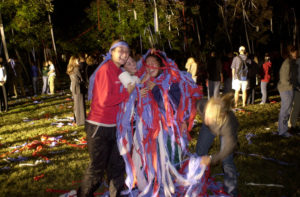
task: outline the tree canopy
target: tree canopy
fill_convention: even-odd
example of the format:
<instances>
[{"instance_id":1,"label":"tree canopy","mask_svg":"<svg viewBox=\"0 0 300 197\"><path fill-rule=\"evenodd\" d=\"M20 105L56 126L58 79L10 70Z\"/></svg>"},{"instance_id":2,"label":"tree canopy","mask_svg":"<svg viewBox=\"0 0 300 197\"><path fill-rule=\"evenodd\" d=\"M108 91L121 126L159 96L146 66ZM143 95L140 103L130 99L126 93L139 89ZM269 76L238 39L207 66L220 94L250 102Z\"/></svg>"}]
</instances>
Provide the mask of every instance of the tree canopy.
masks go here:
<instances>
[{"instance_id":1,"label":"tree canopy","mask_svg":"<svg viewBox=\"0 0 300 197\"><path fill-rule=\"evenodd\" d=\"M122 39L128 42L133 49L133 53L141 53L146 49L153 47L166 51L179 52L183 55L189 56L191 55L200 57L212 50L221 52L234 51L241 45L245 45L250 53L255 53L259 50L265 50L272 42L277 41L277 49L281 43L292 43L297 44L299 40L297 21L297 12L294 1L272 0L180 0L90 0L80 3L76 0L72 1L32 0L5 0L0 3L0 12L2 16L8 47L11 51L15 47L28 50L34 47L42 49L51 47L51 40L49 14L54 18L53 28L57 46L60 53L74 53L99 51L103 53L108 49L111 42L116 39ZM67 14L69 19L75 18L66 24L59 23ZM82 10L81 15L77 10ZM59 6L62 8L59 13Z\"/></svg>"}]
</instances>

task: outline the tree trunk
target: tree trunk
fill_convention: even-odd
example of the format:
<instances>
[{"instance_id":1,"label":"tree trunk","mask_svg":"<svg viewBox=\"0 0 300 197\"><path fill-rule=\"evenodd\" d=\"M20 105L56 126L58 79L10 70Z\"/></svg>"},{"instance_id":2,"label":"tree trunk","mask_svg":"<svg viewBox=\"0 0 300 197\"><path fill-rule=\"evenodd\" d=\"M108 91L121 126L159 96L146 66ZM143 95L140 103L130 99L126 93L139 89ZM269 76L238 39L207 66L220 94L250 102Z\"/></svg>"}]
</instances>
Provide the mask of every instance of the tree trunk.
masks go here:
<instances>
[{"instance_id":1,"label":"tree trunk","mask_svg":"<svg viewBox=\"0 0 300 197\"><path fill-rule=\"evenodd\" d=\"M5 56L7 63L9 59L9 57L8 52L6 44L4 29L2 18L1 13L0 11L0 31L3 45Z\"/></svg>"}]
</instances>

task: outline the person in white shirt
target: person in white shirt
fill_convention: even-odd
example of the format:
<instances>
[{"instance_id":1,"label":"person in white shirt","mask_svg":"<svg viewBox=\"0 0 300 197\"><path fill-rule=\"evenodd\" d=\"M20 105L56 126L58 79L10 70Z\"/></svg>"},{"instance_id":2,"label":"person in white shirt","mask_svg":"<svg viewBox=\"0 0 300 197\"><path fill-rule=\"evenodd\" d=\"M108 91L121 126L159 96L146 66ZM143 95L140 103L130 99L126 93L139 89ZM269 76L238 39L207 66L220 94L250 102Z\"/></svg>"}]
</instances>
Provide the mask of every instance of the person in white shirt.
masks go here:
<instances>
[{"instance_id":1,"label":"person in white shirt","mask_svg":"<svg viewBox=\"0 0 300 197\"><path fill-rule=\"evenodd\" d=\"M3 60L0 56L0 112L4 111L6 112L8 108L7 97L5 85L7 79L7 75L5 67L3 65Z\"/></svg>"},{"instance_id":2,"label":"person in white shirt","mask_svg":"<svg viewBox=\"0 0 300 197\"><path fill-rule=\"evenodd\" d=\"M186 65L185 66L186 70L187 68L187 72L189 72L192 76L192 78L195 82L196 84L197 80L197 64L194 58L192 57L190 57L187 61Z\"/></svg>"}]
</instances>

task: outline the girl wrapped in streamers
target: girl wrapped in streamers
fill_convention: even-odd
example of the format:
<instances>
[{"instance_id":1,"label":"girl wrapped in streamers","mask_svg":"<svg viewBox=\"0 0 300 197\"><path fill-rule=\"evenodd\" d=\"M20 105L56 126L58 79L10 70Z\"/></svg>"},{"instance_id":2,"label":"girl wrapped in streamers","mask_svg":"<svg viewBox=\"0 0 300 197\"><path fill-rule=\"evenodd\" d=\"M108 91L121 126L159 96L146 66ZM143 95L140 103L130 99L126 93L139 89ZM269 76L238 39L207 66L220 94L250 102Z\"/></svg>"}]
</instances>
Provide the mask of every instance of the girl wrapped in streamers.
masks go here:
<instances>
[{"instance_id":1,"label":"girl wrapped in streamers","mask_svg":"<svg viewBox=\"0 0 300 197\"><path fill-rule=\"evenodd\" d=\"M136 88L132 93L127 101L121 104L119 113L117 117L117 129L118 127L117 139L119 150L125 161L127 177L125 182L128 187L127 192L134 196L170 196L174 195L183 196L191 196L206 195L208 188L213 188L221 189L210 180L210 187L207 175L206 166L201 164L201 158L190 154L187 149L189 137L189 132L193 125L193 121L196 114L195 102L202 97L201 91L188 73L180 71L174 61L170 59L162 52L157 51L152 54L149 51L138 64L138 70L136 75L143 77L144 83L136 84ZM143 93L146 88L147 94Z\"/></svg>"}]
</instances>

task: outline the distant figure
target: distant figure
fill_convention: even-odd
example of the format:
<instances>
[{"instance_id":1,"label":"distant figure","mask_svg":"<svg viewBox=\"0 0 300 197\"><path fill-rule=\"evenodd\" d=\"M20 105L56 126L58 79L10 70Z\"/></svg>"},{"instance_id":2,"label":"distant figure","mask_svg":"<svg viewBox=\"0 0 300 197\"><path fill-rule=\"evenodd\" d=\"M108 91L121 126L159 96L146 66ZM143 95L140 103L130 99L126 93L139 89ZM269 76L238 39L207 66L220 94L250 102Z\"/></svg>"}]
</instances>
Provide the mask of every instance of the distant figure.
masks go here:
<instances>
[{"instance_id":1,"label":"distant figure","mask_svg":"<svg viewBox=\"0 0 300 197\"><path fill-rule=\"evenodd\" d=\"M187 69L187 73L188 71L192 76L192 78L195 82L196 84L197 80L197 63L196 63L194 58L193 57L189 57L187 61L185 67Z\"/></svg>"},{"instance_id":2,"label":"distant figure","mask_svg":"<svg viewBox=\"0 0 300 197\"><path fill-rule=\"evenodd\" d=\"M42 75L43 83L42 94L48 94L49 92L48 76L49 69L48 64L48 63L46 60L43 64L42 73L43 77Z\"/></svg>"},{"instance_id":3,"label":"distant figure","mask_svg":"<svg viewBox=\"0 0 300 197\"><path fill-rule=\"evenodd\" d=\"M215 51L212 51L209 58L208 59L207 64L208 82L208 99L214 97L216 97L215 98L219 96L221 82L223 82L222 67L221 61L216 57Z\"/></svg>"},{"instance_id":4,"label":"distant figure","mask_svg":"<svg viewBox=\"0 0 300 197\"><path fill-rule=\"evenodd\" d=\"M293 105L292 106L291 113L288 124L289 127L291 132L298 133L299 133L299 126L297 129L296 124L300 111L300 58L298 57L296 61L296 65L295 69L291 69L293 70L294 79L297 79L293 81L294 91Z\"/></svg>"},{"instance_id":5,"label":"distant figure","mask_svg":"<svg viewBox=\"0 0 300 197\"><path fill-rule=\"evenodd\" d=\"M88 80L87 69L87 65L86 60L83 54L79 55L79 70L82 78L81 87L82 93L85 95L87 93L88 85ZM85 99L85 96L84 97Z\"/></svg>"},{"instance_id":6,"label":"distant figure","mask_svg":"<svg viewBox=\"0 0 300 197\"><path fill-rule=\"evenodd\" d=\"M271 75L270 76L271 69L272 63L271 63L269 54L267 53L266 53L264 58L264 62L262 66L261 79L261 91L262 97L260 105L261 104L265 104L267 101L267 88L269 81L270 83Z\"/></svg>"},{"instance_id":7,"label":"distant figure","mask_svg":"<svg viewBox=\"0 0 300 197\"><path fill-rule=\"evenodd\" d=\"M232 75L231 66L233 58L233 54L234 53L230 52L224 57L223 62L222 72L223 74L223 81L224 85L223 94L224 94L228 93L232 91Z\"/></svg>"},{"instance_id":8,"label":"distant figure","mask_svg":"<svg viewBox=\"0 0 300 197\"><path fill-rule=\"evenodd\" d=\"M18 88L20 88L21 94L23 96L25 96L25 92L23 82L22 73L22 69L20 64L17 59L14 59L12 58L8 60L8 75L10 83L9 91L12 95L12 91L14 95L15 96L11 96L14 98L18 98Z\"/></svg>"},{"instance_id":9,"label":"distant figure","mask_svg":"<svg viewBox=\"0 0 300 197\"><path fill-rule=\"evenodd\" d=\"M287 137L291 137L292 135L288 130L288 122L290 115L294 93L293 88L293 84L292 82L296 79L293 79L294 75L292 73L293 68L296 68L296 66L297 50L295 46L288 46L288 49L289 57L285 59L280 69L278 86L277 87L280 94L281 100L281 106L279 115L278 126L278 133L280 136Z\"/></svg>"},{"instance_id":10,"label":"distant figure","mask_svg":"<svg viewBox=\"0 0 300 197\"><path fill-rule=\"evenodd\" d=\"M71 56L67 68L67 73L69 76L71 81L71 85L70 87L72 94L74 102L74 106L73 108L75 119L75 123L79 126L84 125L85 121L85 101L84 96L82 92L81 83L83 83L83 80L79 69L80 65L79 63L79 59L74 56Z\"/></svg>"},{"instance_id":11,"label":"distant figure","mask_svg":"<svg viewBox=\"0 0 300 197\"><path fill-rule=\"evenodd\" d=\"M249 61L245 53L246 51L245 47L243 46L242 45L239 49L239 55L238 55L233 59L231 67L232 71L232 78L233 76L232 83L232 87L235 91L235 95L234 97L235 103L235 107L236 109L238 105L239 95L240 90L242 90L242 103L243 107L246 106L247 92L248 81L247 78L248 71L247 70L248 68L247 63L249 63Z\"/></svg>"},{"instance_id":12,"label":"distant figure","mask_svg":"<svg viewBox=\"0 0 300 197\"><path fill-rule=\"evenodd\" d=\"M31 66L31 73L33 88L34 92L34 96L37 96L38 88L38 67L34 64L32 63L34 62L30 62Z\"/></svg>"},{"instance_id":13,"label":"distant figure","mask_svg":"<svg viewBox=\"0 0 300 197\"><path fill-rule=\"evenodd\" d=\"M255 95L256 81L256 77L258 73L258 60L257 56L251 55L250 53L249 58L250 62L251 63L247 64L248 68L248 72L247 76L248 84L247 93L248 97L247 100L247 104L254 104L255 100Z\"/></svg>"},{"instance_id":14,"label":"distant figure","mask_svg":"<svg viewBox=\"0 0 300 197\"><path fill-rule=\"evenodd\" d=\"M207 75L207 70L205 64L202 63L198 63L197 72L197 85L201 86L203 90L203 94L206 95L207 95L207 87L206 83Z\"/></svg>"},{"instance_id":15,"label":"distant figure","mask_svg":"<svg viewBox=\"0 0 300 197\"><path fill-rule=\"evenodd\" d=\"M49 68L48 77L48 81L50 89L50 94L54 94L55 92L55 78L56 76L54 64L53 65L52 61L49 60L48 62Z\"/></svg>"},{"instance_id":16,"label":"distant figure","mask_svg":"<svg viewBox=\"0 0 300 197\"><path fill-rule=\"evenodd\" d=\"M3 60L0 56L0 112L4 111L5 113L8 109L8 107L7 96L5 84L7 79L7 74L6 69L3 64Z\"/></svg>"}]
</instances>

